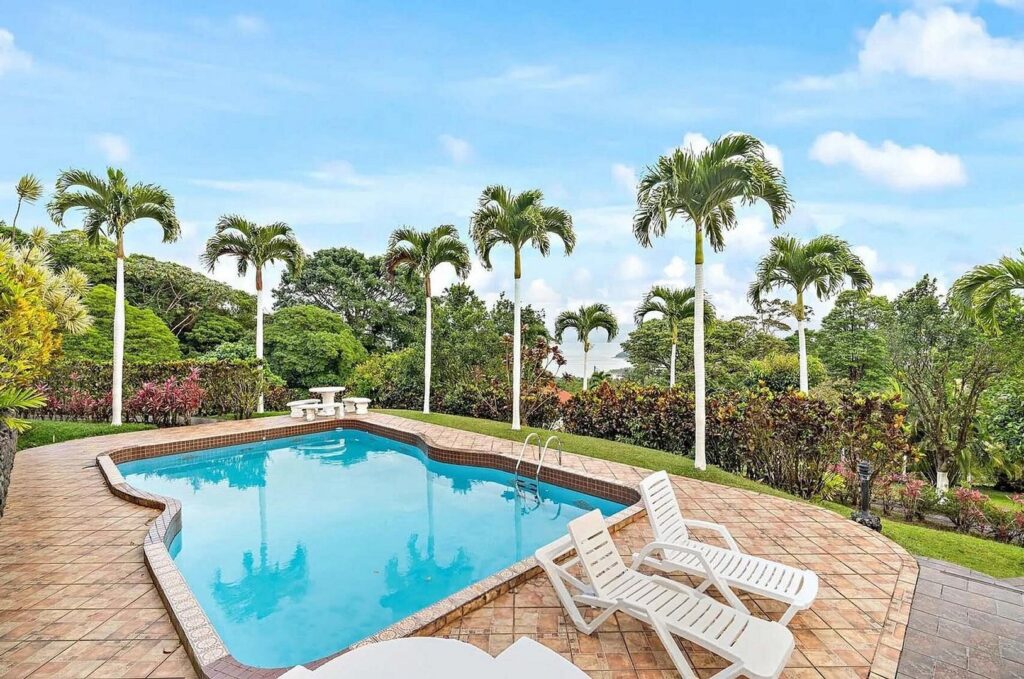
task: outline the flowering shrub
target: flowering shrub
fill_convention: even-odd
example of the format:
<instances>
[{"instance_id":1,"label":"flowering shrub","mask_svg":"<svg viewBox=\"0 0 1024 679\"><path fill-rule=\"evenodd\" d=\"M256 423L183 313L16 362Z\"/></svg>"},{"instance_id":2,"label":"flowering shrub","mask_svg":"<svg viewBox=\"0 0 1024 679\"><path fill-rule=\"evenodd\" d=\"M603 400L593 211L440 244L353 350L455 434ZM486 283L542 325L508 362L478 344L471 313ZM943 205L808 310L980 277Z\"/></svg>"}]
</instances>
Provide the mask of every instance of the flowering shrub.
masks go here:
<instances>
[{"instance_id":1,"label":"flowering shrub","mask_svg":"<svg viewBox=\"0 0 1024 679\"><path fill-rule=\"evenodd\" d=\"M194 367L187 377L180 381L174 377L169 377L161 383L146 382L125 404L125 415L129 418L162 426L166 426L189 423L192 417L200 408L204 392L200 384L199 370Z\"/></svg>"},{"instance_id":2,"label":"flowering shrub","mask_svg":"<svg viewBox=\"0 0 1024 679\"><path fill-rule=\"evenodd\" d=\"M958 531L968 533L980 527L985 523L985 514L982 507L988 502L988 498L978 490L965 487L960 487L946 494L945 501L938 505L951 520Z\"/></svg>"},{"instance_id":3,"label":"flowering shrub","mask_svg":"<svg viewBox=\"0 0 1024 679\"><path fill-rule=\"evenodd\" d=\"M908 479L899 492L899 501L902 507L905 518L909 520L914 520L920 517L921 508L925 487L925 482L920 479Z\"/></svg>"}]
</instances>

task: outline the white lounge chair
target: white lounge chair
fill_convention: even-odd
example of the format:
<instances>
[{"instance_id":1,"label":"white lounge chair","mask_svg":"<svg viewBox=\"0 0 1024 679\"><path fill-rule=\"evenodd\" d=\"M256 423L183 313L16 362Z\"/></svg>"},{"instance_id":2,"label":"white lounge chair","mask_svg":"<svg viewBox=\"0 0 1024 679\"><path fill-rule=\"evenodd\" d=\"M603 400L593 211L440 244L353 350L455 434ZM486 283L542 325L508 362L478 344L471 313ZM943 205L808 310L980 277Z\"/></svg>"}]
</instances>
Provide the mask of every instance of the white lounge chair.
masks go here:
<instances>
[{"instance_id":1,"label":"white lounge chair","mask_svg":"<svg viewBox=\"0 0 1024 679\"><path fill-rule=\"evenodd\" d=\"M646 477L639 485L656 541L634 556L632 567L637 568L641 563L670 574L680 572L707 579L697 588L702 591L716 582L706 578L706 568L710 568L725 586L788 604L788 608L778 622L787 626L796 613L811 606L818 593L818 577L813 571L793 567L742 552L726 527L719 524L683 518L670 480L665 470ZM719 533L727 545L728 549L694 539L689 536L689 528L705 529ZM748 610L733 593L722 590L723 594L734 607Z\"/></svg>"},{"instance_id":2,"label":"white lounge chair","mask_svg":"<svg viewBox=\"0 0 1024 679\"><path fill-rule=\"evenodd\" d=\"M717 679L725 679L744 675L757 679L776 679L783 670L794 648L794 638L787 628L777 623L753 617L748 613L726 605L692 588L664 577L647 575L628 568L622 560L599 511L595 510L568 523L569 536L537 551L535 556L548 575L560 600L576 627L590 635L618 611L652 625L680 674L687 679L696 679L697 675L673 635L680 637L725 658L732 664L713 676ZM596 608L602 611L588 624L577 604ZM578 562L582 566L587 583L573 576L568 569ZM577 555L559 565L555 560L567 554L574 547ZM575 596L570 594L567 584L582 592ZM706 576L713 581L718 578L709 569Z\"/></svg>"},{"instance_id":3,"label":"white lounge chair","mask_svg":"<svg viewBox=\"0 0 1024 679\"><path fill-rule=\"evenodd\" d=\"M587 679L587 675L559 654L528 638L522 637L496 657L468 643L442 638L409 637L367 645L340 655L312 671L299 665L285 673L280 679L434 679L521 679L525 677L541 677L545 679Z\"/></svg>"}]
</instances>

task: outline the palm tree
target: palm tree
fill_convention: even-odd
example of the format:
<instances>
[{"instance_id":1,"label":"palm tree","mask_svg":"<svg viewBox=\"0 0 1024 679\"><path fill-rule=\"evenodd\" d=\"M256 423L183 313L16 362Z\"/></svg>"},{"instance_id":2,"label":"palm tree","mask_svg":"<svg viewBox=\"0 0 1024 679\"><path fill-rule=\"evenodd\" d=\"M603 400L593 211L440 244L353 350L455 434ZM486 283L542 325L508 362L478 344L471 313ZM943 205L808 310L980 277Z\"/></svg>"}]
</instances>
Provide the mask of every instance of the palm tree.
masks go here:
<instances>
[{"instance_id":1,"label":"palm tree","mask_svg":"<svg viewBox=\"0 0 1024 679\"><path fill-rule=\"evenodd\" d=\"M779 226L792 209L792 200L781 172L765 158L763 144L748 134L730 134L720 138L699 153L689 148L676 150L660 158L655 165L647 168L638 185L637 204L633 226L634 235L643 247L650 247L654 238L664 235L672 218L681 217L693 225L695 236L695 300L694 329L695 408L695 464L699 470L706 467L705 448L704 287L703 281L704 241L706 236L715 252L724 249L724 232L736 226L735 200L749 205L761 200L770 208L773 224Z\"/></svg>"},{"instance_id":2,"label":"palm tree","mask_svg":"<svg viewBox=\"0 0 1024 679\"><path fill-rule=\"evenodd\" d=\"M401 270L410 281L419 275L423 280L426 303L426 311L423 413L429 413L432 357L432 329L431 274L441 264L451 264L459 278L464 279L470 274L471 265L469 249L459 238L456 228L451 225L441 225L432 230L423 232L407 227L399 228L392 233L385 257L387 269L392 275Z\"/></svg>"},{"instance_id":3,"label":"palm tree","mask_svg":"<svg viewBox=\"0 0 1024 679\"><path fill-rule=\"evenodd\" d=\"M852 250L846 241L830 235L822 235L804 243L793 237L780 235L772 238L769 253L760 261L748 293L748 299L755 309L759 307L765 295L774 289L785 286L791 287L797 293L792 315L797 319L799 346L800 390L806 393L809 389L805 335L806 310L804 303L804 294L812 285L820 301L839 293L848 278L856 290L868 292L874 284L863 262Z\"/></svg>"},{"instance_id":4,"label":"palm tree","mask_svg":"<svg viewBox=\"0 0 1024 679\"><path fill-rule=\"evenodd\" d=\"M583 344L583 390L586 391L588 387L587 359L591 346L589 336L592 331L600 329L605 330L609 341L615 337L618 331L617 321L607 304L598 303L582 306L576 311L564 311L557 317L555 325L555 339L561 343L564 334L567 329L575 329L578 340Z\"/></svg>"},{"instance_id":5,"label":"palm tree","mask_svg":"<svg viewBox=\"0 0 1024 679\"><path fill-rule=\"evenodd\" d=\"M238 276L246 276L250 266L255 269L256 302L256 358L263 360L263 271L266 265L283 262L291 274L300 272L304 259L303 251L290 226L280 221L262 226L236 215L223 215L216 224L215 234L208 239L205 250L200 257L202 265L212 272L221 257L230 256L236 259ZM261 389L257 412L264 413L264 396Z\"/></svg>"},{"instance_id":6,"label":"palm tree","mask_svg":"<svg viewBox=\"0 0 1024 679\"><path fill-rule=\"evenodd\" d=\"M675 369L679 327L683 320L694 317L695 299L696 295L694 287L677 289L656 285L647 293L635 312L634 320L639 327L650 313L658 313L669 325L671 336L671 351L669 384L670 388L675 387ZM704 311L706 316L714 318L714 308L705 297Z\"/></svg>"},{"instance_id":7,"label":"palm tree","mask_svg":"<svg viewBox=\"0 0 1024 679\"><path fill-rule=\"evenodd\" d=\"M33 204L42 196L43 190L43 186L39 179L30 173L21 177L15 188L18 199L15 213L11 223L12 237L12 242L16 240L17 231L16 228L16 223L23 202Z\"/></svg>"},{"instance_id":8,"label":"palm tree","mask_svg":"<svg viewBox=\"0 0 1024 679\"><path fill-rule=\"evenodd\" d=\"M984 325L994 326L996 318L996 311L1000 303L1010 297L1015 290L1024 290L1024 249L1021 249L1021 259L1004 256L996 263L977 266L966 273L955 282L950 291L949 298L953 305L963 314L977 320Z\"/></svg>"},{"instance_id":9,"label":"palm tree","mask_svg":"<svg viewBox=\"0 0 1024 679\"><path fill-rule=\"evenodd\" d=\"M484 190L479 200L479 205L471 219L471 237L480 260L486 269L491 269L491 251L501 243L511 246L514 252L514 309L512 430L520 430L521 355L522 351L520 298L521 254L523 247L530 245L538 249L543 257L549 255L552 234L563 242L566 255L571 253L576 242L571 216L561 208L543 205L543 193L535 189L516 194L505 186L491 185Z\"/></svg>"},{"instance_id":10,"label":"palm tree","mask_svg":"<svg viewBox=\"0 0 1024 679\"><path fill-rule=\"evenodd\" d=\"M125 325L124 261L124 236L126 227L138 220L151 219L161 226L164 243L175 242L181 233L172 196L159 185L140 183L130 184L121 170L108 167L106 181L85 170L69 170L61 172L56 183L56 191L48 206L48 211L53 222L63 227L63 218L70 209L84 210L83 230L91 243L96 244L103 235L114 238L116 246L116 291L114 315L114 342L112 388L112 426L121 425L122 383Z\"/></svg>"}]
</instances>

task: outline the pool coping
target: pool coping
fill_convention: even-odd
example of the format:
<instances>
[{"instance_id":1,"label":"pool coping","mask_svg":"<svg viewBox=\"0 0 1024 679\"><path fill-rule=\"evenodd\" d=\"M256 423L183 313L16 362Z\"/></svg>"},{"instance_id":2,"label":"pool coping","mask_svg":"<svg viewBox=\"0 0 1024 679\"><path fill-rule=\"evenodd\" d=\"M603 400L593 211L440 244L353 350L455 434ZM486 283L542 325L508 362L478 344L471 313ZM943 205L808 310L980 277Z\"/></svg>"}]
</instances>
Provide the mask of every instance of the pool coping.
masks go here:
<instances>
[{"instance_id":1,"label":"pool coping","mask_svg":"<svg viewBox=\"0 0 1024 679\"><path fill-rule=\"evenodd\" d=\"M116 465L126 462L339 429L359 430L418 447L430 459L440 462L515 472L516 458L507 454L439 445L427 434L386 426L354 414L341 419L324 418L298 423L292 420L250 431L216 435L201 435L188 440L130 446L99 453L96 462L111 493L126 501L162 511L150 524L143 544L144 560L196 672L207 679L273 679L292 668L259 668L237 661L227 648L169 554L169 546L182 529L180 500L139 490L127 482ZM427 636L489 602L543 571L532 555L386 627L380 631L323 658L303 663L310 670L349 650L372 643L407 636ZM606 520L613 532L645 516L638 488L616 480L523 458L520 470L545 482L617 502L627 507Z\"/></svg>"}]
</instances>

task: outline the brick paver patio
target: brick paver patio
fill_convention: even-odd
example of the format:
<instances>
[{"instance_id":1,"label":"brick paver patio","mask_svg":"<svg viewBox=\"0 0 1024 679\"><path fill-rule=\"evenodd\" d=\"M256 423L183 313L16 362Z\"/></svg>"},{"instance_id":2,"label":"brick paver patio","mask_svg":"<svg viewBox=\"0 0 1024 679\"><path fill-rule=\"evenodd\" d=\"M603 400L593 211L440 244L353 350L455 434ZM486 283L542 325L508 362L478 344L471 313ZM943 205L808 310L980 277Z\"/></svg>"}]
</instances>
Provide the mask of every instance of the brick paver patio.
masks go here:
<instances>
[{"instance_id":1,"label":"brick paver patio","mask_svg":"<svg viewBox=\"0 0 1024 679\"><path fill-rule=\"evenodd\" d=\"M141 547L147 526L159 513L111 496L95 463L96 456L115 447L182 440L203 432L229 433L275 428L295 423L283 417L125 434L58 444L18 453L6 515L0 521L0 677L191 677L196 676L144 565ZM810 505L673 476L673 482L685 512L692 517L726 524L745 551L815 570L822 581L818 600L810 610L799 613L791 624L798 645L784 677L895 677L917 578L917 563L901 547L837 515ZM678 677L654 632L624 616L609 622L593 638L579 633L566 618L545 578L541 575L449 625L437 634L468 641L496 655L519 636L528 635L561 653L596 678ZM429 435L438 446L515 454L515 443L380 414L367 416L380 425ZM566 454L563 466L633 483L649 472L626 465ZM626 557L652 537L643 519L624 528L614 536ZM704 677L725 665L718 658L692 647L688 655ZM782 607L770 601L743 597L752 611L778 619Z\"/></svg>"}]
</instances>

